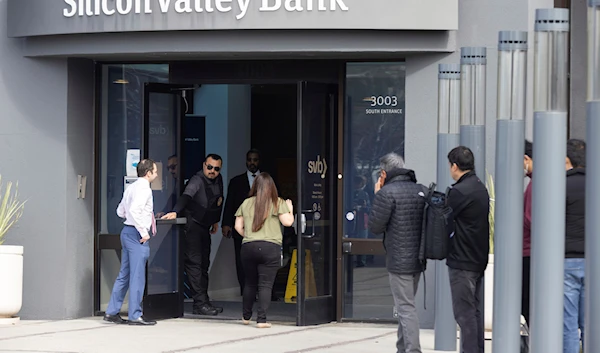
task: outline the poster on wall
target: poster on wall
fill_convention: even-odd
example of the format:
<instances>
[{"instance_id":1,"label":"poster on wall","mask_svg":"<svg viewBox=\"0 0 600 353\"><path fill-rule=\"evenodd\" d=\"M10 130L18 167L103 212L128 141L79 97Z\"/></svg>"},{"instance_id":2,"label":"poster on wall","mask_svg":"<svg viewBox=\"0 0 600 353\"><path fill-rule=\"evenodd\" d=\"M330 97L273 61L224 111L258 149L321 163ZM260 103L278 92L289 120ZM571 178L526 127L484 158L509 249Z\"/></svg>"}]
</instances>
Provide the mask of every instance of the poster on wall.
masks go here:
<instances>
[{"instance_id":1,"label":"poster on wall","mask_svg":"<svg viewBox=\"0 0 600 353\"><path fill-rule=\"evenodd\" d=\"M140 160L140 150L138 149L129 149L127 150L126 159L126 175L132 177L137 177L137 166Z\"/></svg>"}]
</instances>

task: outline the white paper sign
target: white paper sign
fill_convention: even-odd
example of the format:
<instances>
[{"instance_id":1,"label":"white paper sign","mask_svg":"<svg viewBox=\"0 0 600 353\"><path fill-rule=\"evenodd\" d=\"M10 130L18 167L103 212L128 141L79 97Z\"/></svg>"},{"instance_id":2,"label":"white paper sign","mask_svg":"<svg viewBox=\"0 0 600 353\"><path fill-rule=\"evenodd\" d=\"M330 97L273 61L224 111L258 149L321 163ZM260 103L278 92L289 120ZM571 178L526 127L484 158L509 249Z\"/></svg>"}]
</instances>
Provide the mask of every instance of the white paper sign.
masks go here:
<instances>
[{"instance_id":1,"label":"white paper sign","mask_svg":"<svg viewBox=\"0 0 600 353\"><path fill-rule=\"evenodd\" d=\"M126 161L126 175L128 176L137 177L137 166L140 161L140 150L138 149L129 149L127 150Z\"/></svg>"},{"instance_id":2,"label":"white paper sign","mask_svg":"<svg viewBox=\"0 0 600 353\"><path fill-rule=\"evenodd\" d=\"M138 177L125 176L124 179L124 190L126 190L128 186L132 184L133 183L138 180Z\"/></svg>"}]
</instances>

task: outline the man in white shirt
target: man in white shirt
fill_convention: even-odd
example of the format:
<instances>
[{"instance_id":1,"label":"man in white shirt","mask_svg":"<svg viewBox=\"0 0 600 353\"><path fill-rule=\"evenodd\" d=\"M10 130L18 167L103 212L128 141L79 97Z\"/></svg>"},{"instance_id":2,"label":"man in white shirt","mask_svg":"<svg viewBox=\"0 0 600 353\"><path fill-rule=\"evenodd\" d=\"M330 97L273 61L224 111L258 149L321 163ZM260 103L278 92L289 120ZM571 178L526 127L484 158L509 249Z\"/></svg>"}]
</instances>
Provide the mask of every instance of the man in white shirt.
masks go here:
<instances>
[{"instance_id":1,"label":"man in white shirt","mask_svg":"<svg viewBox=\"0 0 600 353\"><path fill-rule=\"evenodd\" d=\"M128 323L132 325L153 325L157 322L144 319L141 305L145 287L145 270L150 251L148 241L155 232L156 226L154 215L152 190L150 184L157 176L157 167L154 161L147 159L138 162L137 169L138 179L125 190L121 201L117 209L117 215L125 220L121 236L122 251L120 272L115 282L104 320L110 322L120 324ZM130 290L128 320L123 320L119 314L128 289Z\"/></svg>"}]
</instances>

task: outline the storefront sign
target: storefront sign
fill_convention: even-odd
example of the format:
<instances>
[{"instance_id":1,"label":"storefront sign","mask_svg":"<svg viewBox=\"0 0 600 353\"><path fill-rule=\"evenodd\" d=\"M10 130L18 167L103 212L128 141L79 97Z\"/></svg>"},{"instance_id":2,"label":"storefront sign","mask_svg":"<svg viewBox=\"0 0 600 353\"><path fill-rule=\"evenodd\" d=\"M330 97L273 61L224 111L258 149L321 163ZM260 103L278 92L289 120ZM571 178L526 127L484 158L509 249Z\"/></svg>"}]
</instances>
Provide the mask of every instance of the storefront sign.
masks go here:
<instances>
[{"instance_id":1,"label":"storefront sign","mask_svg":"<svg viewBox=\"0 0 600 353\"><path fill-rule=\"evenodd\" d=\"M403 109L399 107L399 100L397 96L393 95L381 95L377 96L373 95L364 99L365 102L370 102L370 107L365 109L365 114L369 115L372 114L394 114L403 115Z\"/></svg>"},{"instance_id":2,"label":"storefront sign","mask_svg":"<svg viewBox=\"0 0 600 353\"><path fill-rule=\"evenodd\" d=\"M244 18L249 8L251 0L118 0L114 1L102 0L64 0L66 6L63 11L63 17L113 15L125 15L132 14L145 15L157 12L164 14L174 12L179 14L218 13L233 13L238 21ZM273 12L277 11L298 12L323 11L350 11L344 0L260 0L259 12Z\"/></svg>"},{"instance_id":3,"label":"storefront sign","mask_svg":"<svg viewBox=\"0 0 600 353\"><path fill-rule=\"evenodd\" d=\"M114 33L156 31L243 30L247 29L264 30L342 29L363 30L458 30L458 0L378 0L374 1L358 0L10 0L8 4L8 37L17 37L91 33Z\"/></svg>"},{"instance_id":4,"label":"storefront sign","mask_svg":"<svg viewBox=\"0 0 600 353\"><path fill-rule=\"evenodd\" d=\"M316 160L308 162L308 173L313 174L319 174L323 180L324 179L325 179L327 171L327 163L324 157L322 158L319 154L316 159Z\"/></svg>"}]
</instances>

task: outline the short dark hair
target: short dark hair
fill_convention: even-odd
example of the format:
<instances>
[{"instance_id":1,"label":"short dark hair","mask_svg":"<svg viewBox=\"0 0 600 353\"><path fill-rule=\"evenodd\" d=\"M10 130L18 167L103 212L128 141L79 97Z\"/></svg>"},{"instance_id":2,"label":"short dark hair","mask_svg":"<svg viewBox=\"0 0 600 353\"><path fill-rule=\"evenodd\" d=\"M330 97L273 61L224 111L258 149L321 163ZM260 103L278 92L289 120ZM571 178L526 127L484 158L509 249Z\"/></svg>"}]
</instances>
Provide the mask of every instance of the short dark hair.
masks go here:
<instances>
[{"instance_id":1,"label":"short dark hair","mask_svg":"<svg viewBox=\"0 0 600 353\"><path fill-rule=\"evenodd\" d=\"M253 148L249 150L248 151L246 155L246 159L249 155L253 154L257 154L259 157L260 159L260 151L258 149L254 148Z\"/></svg>"},{"instance_id":2,"label":"short dark hair","mask_svg":"<svg viewBox=\"0 0 600 353\"><path fill-rule=\"evenodd\" d=\"M468 147L462 146L458 146L450 151L448 155L448 159L451 165L456 164L458 168L462 171L471 171L475 169L475 163L474 156L472 152Z\"/></svg>"},{"instance_id":3,"label":"short dark hair","mask_svg":"<svg viewBox=\"0 0 600 353\"><path fill-rule=\"evenodd\" d=\"M529 158L533 159L533 145L531 141L525 140L524 153L524 155L528 156Z\"/></svg>"},{"instance_id":4,"label":"short dark hair","mask_svg":"<svg viewBox=\"0 0 600 353\"><path fill-rule=\"evenodd\" d=\"M210 158L217 161L222 161L222 160L221 156L217 154L211 153L206 156L205 161L206 161Z\"/></svg>"},{"instance_id":5,"label":"short dark hair","mask_svg":"<svg viewBox=\"0 0 600 353\"><path fill-rule=\"evenodd\" d=\"M155 162L151 159L143 159L138 163L137 168L137 173L138 177L145 177L148 173L153 171L155 164Z\"/></svg>"},{"instance_id":6,"label":"short dark hair","mask_svg":"<svg viewBox=\"0 0 600 353\"><path fill-rule=\"evenodd\" d=\"M586 145L585 141L578 139L571 139L567 141L567 156L572 164L573 168L584 168L586 161Z\"/></svg>"},{"instance_id":7,"label":"short dark hair","mask_svg":"<svg viewBox=\"0 0 600 353\"><path fill-rule=\"evenodd\" d=\"M169 158L168 156L168 160L170 160L176 158L177 158L177 154L175 154L171 155Z\"/></svg>"}]
</instances>

